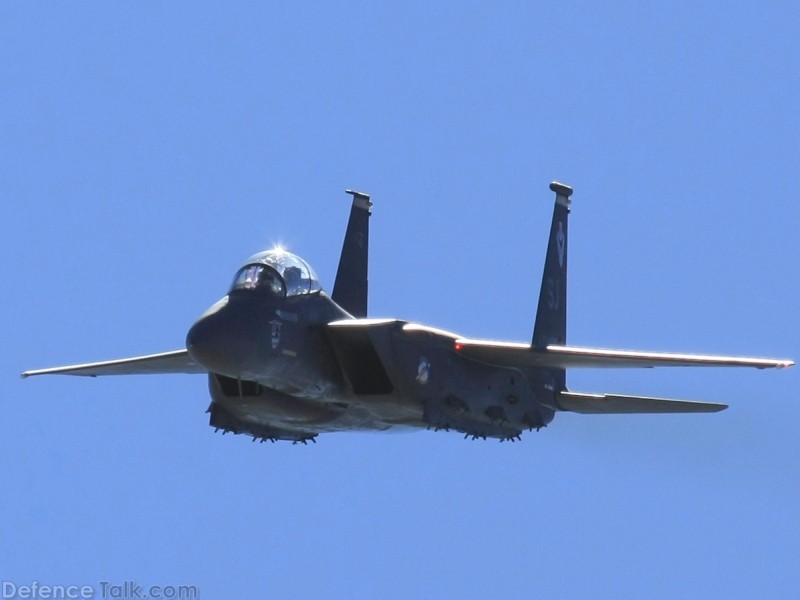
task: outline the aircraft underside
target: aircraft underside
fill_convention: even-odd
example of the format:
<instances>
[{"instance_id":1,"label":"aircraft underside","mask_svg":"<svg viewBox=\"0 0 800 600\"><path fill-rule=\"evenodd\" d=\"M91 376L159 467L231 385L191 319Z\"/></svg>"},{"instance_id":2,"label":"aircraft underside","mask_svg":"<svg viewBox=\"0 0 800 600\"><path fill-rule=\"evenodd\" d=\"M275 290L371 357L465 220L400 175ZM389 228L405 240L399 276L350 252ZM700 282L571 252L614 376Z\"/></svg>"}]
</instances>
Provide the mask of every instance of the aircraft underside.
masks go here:
<instances>
[{"instance_id":1,"label":"aircraft underside","mask_svg":"<svg viewBox=\"0 0 800 600\"><path fill-rule=\"evenodd\" d=\"M209 387L213 403L209 406L210 425L226 433L245 434L262 441L286 440L304 443L315 438L317 434L341 431L386 431L393 428L425 427L420 406L386 396L373 396L370 403L302 399L284 394L250 381L239 381L211 373L209 377Z\"/></svg>"},{"instance_id":2,"label":"aircraft underside","mask_svg":"<svg viewBox=\"0 0 800 600\"><path fill-rule=\"evenodd\" d=\"M430 330L395 320L377 320L355 329L347 321L333 327L332 338L339 350L342 379L339 386L314 386L328 391L315 397L309 390L295 389L290 394L276 390L268 378L258 383L211 373L208 380L212 403L209 409L211 425L226 432L247 434L256 439L306 441L318 434L339 431L384 431L402 428L421 428L459 431L468 437L516 440L525 429L540 429L553 419L555 381L549 369L535 369L531 374L519 369L486 364L466 358L454 352L452 340L455 336L438 330Z\"/></svg>"}]
</instances>

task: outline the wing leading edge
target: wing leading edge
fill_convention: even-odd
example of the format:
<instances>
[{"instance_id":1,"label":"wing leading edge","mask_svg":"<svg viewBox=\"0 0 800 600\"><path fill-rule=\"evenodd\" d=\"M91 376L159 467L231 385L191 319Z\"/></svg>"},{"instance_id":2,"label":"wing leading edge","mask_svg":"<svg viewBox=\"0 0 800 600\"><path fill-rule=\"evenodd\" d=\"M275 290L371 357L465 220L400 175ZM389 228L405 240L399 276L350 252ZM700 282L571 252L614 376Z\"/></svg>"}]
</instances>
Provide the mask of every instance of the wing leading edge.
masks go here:
<instances>
[{"instance_id":1,"label":"wing leading edge","mask_svg":"<svg viewBox=\"0 0 800 600\"><path fill-rule=\"evenodd\" d=\"M454 341L456 350L467 357L491 364L526 366L567 369L572 368L634 368L711 366L769 368L784 368L794 365L794 361L783 359L740 357L676 353L647 352L555 345L549 345L543 349L534 349L529 344L459 338Z\"/></svg>"},{"instance_id":2,"label":"wing leading edge","mask_svg":"<svg viewBox=\"0 0 800 600\"><path fill-rule=\"evenodd\" d=\"M105 361L64 366L26 371L21 374L23 378L39 375L52 374L61 374L92 377L110 375L165 374L196 374L207 373L207 370L193 360L186 349L135 357Z\"/></svg>"}]
</instances>

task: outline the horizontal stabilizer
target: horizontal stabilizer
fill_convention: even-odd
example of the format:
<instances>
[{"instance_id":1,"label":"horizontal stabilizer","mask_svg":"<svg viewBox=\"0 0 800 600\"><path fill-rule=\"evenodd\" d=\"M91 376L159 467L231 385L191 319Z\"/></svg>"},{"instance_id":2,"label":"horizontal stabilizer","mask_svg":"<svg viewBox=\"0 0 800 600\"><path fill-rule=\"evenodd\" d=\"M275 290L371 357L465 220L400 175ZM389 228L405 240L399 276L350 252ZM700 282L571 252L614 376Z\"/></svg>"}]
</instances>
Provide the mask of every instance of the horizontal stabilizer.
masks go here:
<instances>
[{"instance_id":1,"label":"horizontal stabilizer","mask_svg":"<svg viewBox=\"0 0 800 600\"><path fill-rule=\"evenodd\" d=\"M49 374L61 374L92 377L110 375L159 374L172 374L177 373L194 374L207 373L208 371L193 360L186 349L136 357L34 370L22 372L23 379L31 376Z\"/></svg>"},{"instance_id":2,"label":"horizontal stabilizer","mask_svg":"<svg viewBox=\"0 0 800 600\"><path fill-rule=\"evenodd\" d=\"M718 412L728 407L724 404L709 403L658 398L607 394L590 394L570 392L562 392L557 395L557 403L560 410L586 414L626 414L649 413L707 413Z\"/></svg>"},{"instance_id":3,"label":"horizontal stabilizer","mask_svg":"<svg viewBox=\"0 0 800 600\"><path fill-rule=\"evenodd\" d=\"M532 349L530 345L521 343L460 339L455 340L455 349L465 356L491 364L527 366L546 368L636 368L713 366L767 368L781 368L791 366L795 363L791 360L674 353L648 352L555 345L548 345L544 350Z\"/></svg>"}]
</instances>

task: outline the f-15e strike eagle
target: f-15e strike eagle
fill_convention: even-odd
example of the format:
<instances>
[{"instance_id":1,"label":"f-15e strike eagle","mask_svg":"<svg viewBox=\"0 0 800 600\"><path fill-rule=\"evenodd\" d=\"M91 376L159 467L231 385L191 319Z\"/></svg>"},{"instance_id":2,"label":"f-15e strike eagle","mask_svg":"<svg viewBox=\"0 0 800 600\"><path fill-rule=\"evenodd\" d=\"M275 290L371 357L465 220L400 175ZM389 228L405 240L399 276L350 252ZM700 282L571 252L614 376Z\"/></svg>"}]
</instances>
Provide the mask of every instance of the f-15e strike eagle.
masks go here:
<instances>
[{"instance_id":1,"label":"f-15e strike eagle","mask_svg":"<svg viewBox=\"0 0 800 600\"><path fill-rule=\"evenodd\" d=\"M372 206L368 194L347 190L354 197L332 294L328 296L308 262L280 247L255 254L239 270L228 293L206 311L188 331L185 349L131 358L28 371L21 375L62 374L89 376L180 373L206 374L211 396L210 425L227 432L250 435L254 440L314 441L319 433L360 430L382 431L402 427L454 430L473 438L518 439L524 430L540 429L552 421L556 412L599 413L644 413L717 412L727 405L610 394L587 394L567 390L565 372L567 368L690 366L787 367L795 363L785 360L598 349L566 345L567 237L572 188L555 182L549 186L556 198L531 344L470 339L429 326L388 318L367 318L368 226Z\"/></svg>"}]
</instances>

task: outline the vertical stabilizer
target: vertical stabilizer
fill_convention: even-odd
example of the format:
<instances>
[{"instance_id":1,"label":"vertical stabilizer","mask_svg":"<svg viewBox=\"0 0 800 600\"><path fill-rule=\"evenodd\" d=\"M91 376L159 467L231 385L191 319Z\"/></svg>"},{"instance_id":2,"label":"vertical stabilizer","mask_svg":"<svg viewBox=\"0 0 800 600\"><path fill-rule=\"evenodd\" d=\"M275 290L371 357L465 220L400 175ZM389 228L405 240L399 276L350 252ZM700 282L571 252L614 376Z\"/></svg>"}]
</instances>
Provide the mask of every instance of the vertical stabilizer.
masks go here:
<instances>
[{"instance_id":1,"label":"vertical stabilizer","mask_svg":"<svg viewBox=\"0 0 800 600\"><path fill-rule=\"evenodd\" d=\"M550 189L556 193L556 198L549 238L534 330L532 344L535 349L542 349L551 344L565 345L566 341L567 261L568 217L569 213L570 197L573 191L569 186L555 182L550 184Z\"/></svg>"},{"instance_id":2,"label":"vertical stabilizer","mask_svg":"<svg viewBox=\"0 0 800 600\"><path fill-rule=\"evenodd\" d=\"M332 300L356 318L367 317L369 221L372 205L369 195L351 190L345 190L354 197L332 294Z\"/></svg>"}]
</instances>

